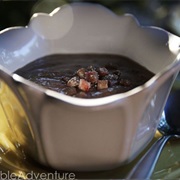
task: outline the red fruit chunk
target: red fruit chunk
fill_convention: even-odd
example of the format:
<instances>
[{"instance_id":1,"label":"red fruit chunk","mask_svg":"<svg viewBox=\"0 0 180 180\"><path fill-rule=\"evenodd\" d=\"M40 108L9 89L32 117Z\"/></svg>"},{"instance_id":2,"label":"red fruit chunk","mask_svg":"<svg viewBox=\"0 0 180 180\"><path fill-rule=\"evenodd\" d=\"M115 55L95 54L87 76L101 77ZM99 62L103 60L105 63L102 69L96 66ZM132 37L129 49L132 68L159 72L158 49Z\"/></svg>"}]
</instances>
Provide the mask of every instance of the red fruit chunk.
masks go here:
<instances>
[{"instance_id":1,"label":"red fruit chunk","mask_svg":"<svg viewBox=\"0 0 180 180\"><path fill-rule=\"evenodd\" d=\"M72 78L67 82L67 86L71 87L75 87L79 85L79 78L78 77L74 77Z\"/></svg>"},{"instance_id":2,"label":"red fruit chunk","mask_svg":"<svg viewBox=\"0 0 180 180\"><path fill-rule=\"evenodd\" d=\"M92 83L97 83L99 78L98 73L95 71L90 71L86 72L86 80Z\"/></svg>"},{"instance_id":3,"label":"red fruit chunk","mask_svg":"<svg viewBox=\"0 0 180 180\"><path fill-rule=\"evenodd\" d=\"M78 88L83 91L88 92L91 87L91 84L87 81L83 79L80 79Z\"/></svg>"},{"instance_id":4,"label":"red fruit chunk","mask_svg":"<svg viewBox=\"0 0 180 180\"><path fill-rule=\"evenodd\" d=\"M108 80L98 80L97 88L98 90L107 89L108 87Z\"/></svg>"},{"instance_id":5,"label":"red fruit chunk","mask_svg":"<svg viewBox=\"0 0 180 180\"><path fill-rule=\"evenodd\" d=\"M84 68L80 68L77 72L77 75L81 78L85 78L85 69Z\"/></svg>"},{"instance_id":6,"label":"red fruit chunk","mask_svg":"<svg viewBox=\"0 0 180 180\"><path fill-rule=\"evenodd\" d=\"M100 67L98 70L99 75L101 76L105 76L109 74L108 70L104 67Z\"/></svg>"}]
</instances>

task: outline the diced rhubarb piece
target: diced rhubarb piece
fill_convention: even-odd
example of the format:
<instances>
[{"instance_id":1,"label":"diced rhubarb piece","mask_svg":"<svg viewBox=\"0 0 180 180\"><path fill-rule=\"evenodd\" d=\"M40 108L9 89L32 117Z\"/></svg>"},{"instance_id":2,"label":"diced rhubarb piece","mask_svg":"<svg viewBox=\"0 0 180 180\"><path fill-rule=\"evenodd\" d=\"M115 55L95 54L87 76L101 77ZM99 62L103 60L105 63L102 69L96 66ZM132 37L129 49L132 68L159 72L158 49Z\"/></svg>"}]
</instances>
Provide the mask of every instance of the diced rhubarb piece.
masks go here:
<instances>
[{"instance_id":1,"label":"diced rhubarb piece","mask_svg":"<svg viewBox=\"0 0 180 180\"><path fill-rule=\"evenodd\" d=\"M83 79L80 79L78 88L83 91L88 92L91 87L91 83L90 83L87 81Z\"/></svg>"},{"instance_id":2,"label":"diced rhubarb piece","mask_svg":"<svg viewBox=\"0 0 180 180\"><path fill-rule=\"evenodd\" d=\"M67 86L71 87L75 87L79 85L79 78L78 77L74 77L72 78L67 82Z\"/></svg>"},{"instance_id":3,"label":"diced rhubarb piece","mask_svg":"<svg viewBox=\"0 0 180 180\"><path fill-rule=\"evenodd\" d=\"M98 73L95 71L90 71L86 72L86 80L92 83L97 83L99 78Z\"/></svg>"},{"instance_id":4,"label":"diced rhubarb piece","mask_svg":"<svg viewBox=\"0 0 180 180\"><path fill-rule=\"evenodd\" d=\"M98 70L99 76L105 76L109 74L108 70L104 67L100 67Z\"/></svg>"},{"instance_id":5,"label":"diced rhubarb piece","mask_svg":"<svg viewBox=\"0 0 180 180\"><path fill-rule=\"evenodd\" d=\"M77 75L81 78L85 78L85 69L84 68L80 68L77 72Z\"/></svg>"},{"instance_id":6,"label":"diced rhubarb piece","mask_svg":"<svg viewBox=\"0 0 180 180\"><path fill-rule=\"evenodd\" d=\"M98 80L97 88L98 90L107 89L108 87L108 80Z\"/></svg>"}]
</instances>

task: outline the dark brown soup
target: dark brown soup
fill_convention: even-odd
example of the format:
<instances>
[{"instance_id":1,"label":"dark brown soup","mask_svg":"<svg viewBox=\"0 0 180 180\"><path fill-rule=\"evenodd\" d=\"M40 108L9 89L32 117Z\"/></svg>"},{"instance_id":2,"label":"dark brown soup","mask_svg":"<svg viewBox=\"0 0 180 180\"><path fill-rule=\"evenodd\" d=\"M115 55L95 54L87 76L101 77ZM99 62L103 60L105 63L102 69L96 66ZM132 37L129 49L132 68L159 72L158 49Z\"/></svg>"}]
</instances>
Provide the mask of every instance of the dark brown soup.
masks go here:
<instances>
[{"instance_id":1,"label":"dark brown soup","mask_svg":"<svg viewBox=\"0 0 180 180\"><path fill-rule=\"evenodd\" d=\"M102 97L114 94L121 93L128 91L134 88L143 84L151 78L154 74L142 66L136 63L130 59L126 57L117 55L95 54L75 54L71 55L52 55L40 58L28 64L22 68L17 70L16 73L31 81L32 81L46 88L68 95L76 97L87 98L93 98Z\"/></svg>"}]
</instances>

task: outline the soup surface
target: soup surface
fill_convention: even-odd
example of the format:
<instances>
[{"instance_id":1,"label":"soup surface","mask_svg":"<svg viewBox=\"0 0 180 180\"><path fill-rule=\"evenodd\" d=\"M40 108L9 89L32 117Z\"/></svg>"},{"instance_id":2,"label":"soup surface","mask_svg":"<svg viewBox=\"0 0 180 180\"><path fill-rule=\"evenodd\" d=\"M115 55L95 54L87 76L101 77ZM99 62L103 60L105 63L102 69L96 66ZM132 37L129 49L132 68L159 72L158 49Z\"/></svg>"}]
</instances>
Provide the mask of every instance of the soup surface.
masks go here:
<instances>
[{"instance_id":1,"label":"soup surface","mask_svg":"<svg viewBox=\"0 0 180 180\"><path fill-rule=\"evenodd\" d=\"M107 96L114 94L121 93L128 91L147 82L154 74L144 67L138 64L132 60L126 57L118 55L94 54L84 54L62 55L51 55L40 58L28 64L15 72L21 76L42 86L49 89L71 96L83 98L95 98Z\"/></svg>"}]
</instances>

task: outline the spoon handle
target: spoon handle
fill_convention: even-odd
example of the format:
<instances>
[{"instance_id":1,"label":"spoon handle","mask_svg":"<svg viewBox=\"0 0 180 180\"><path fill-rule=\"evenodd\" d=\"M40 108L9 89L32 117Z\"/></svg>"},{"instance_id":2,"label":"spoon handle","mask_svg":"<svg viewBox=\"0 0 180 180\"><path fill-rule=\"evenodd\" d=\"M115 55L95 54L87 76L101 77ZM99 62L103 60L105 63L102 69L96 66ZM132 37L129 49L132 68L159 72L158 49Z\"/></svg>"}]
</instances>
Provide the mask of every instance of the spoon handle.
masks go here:
<instances>
[{"instance_id":1,"label":"spoon handle","mask_svg":"<svg viewBox=\"0 0 180 180\"><path fill-rule=\"evenodd\" d=\"M140 160L130 172L127 177L126 179L145 179L150 178L151 175L154 169L159 157L162 150L164 146L169 139L170 138L174 136L170 135L168 136L163 136L154 143L153 145L147 152Z\"/></svg>"}]
</instances>

